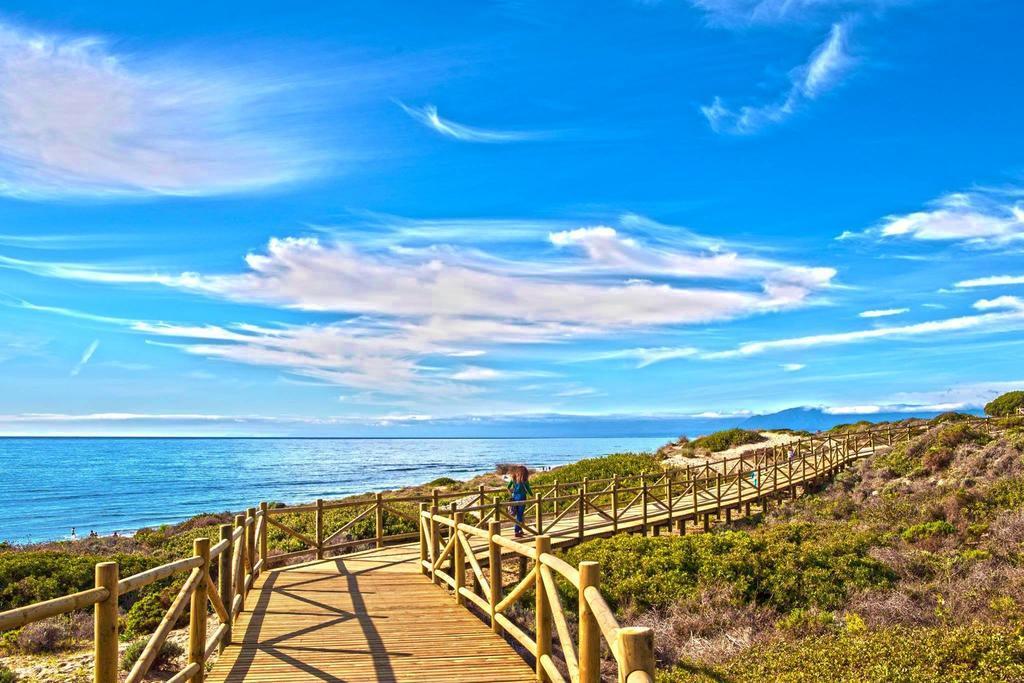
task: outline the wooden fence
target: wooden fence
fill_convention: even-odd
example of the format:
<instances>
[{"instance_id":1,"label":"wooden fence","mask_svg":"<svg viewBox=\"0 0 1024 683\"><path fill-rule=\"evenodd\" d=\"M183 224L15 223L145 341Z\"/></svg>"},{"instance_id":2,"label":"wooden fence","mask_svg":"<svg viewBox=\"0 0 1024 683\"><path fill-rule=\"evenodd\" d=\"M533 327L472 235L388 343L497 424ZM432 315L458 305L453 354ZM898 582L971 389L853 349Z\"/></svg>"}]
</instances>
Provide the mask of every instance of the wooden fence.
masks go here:
<instances>
[{"instance_id":1,"label":"wooden fence","mask_svg":"<svg viewBox=\"0 0 1024 683\"><path fill-rule=\"evenodd\" d=\"M602 636L619 666L621 682L653 681L653 658L649 631L619 627L600 594L598 566L585 562L575 569L549 552L553 545L571 545L591 536L608 535L626 530L658 533L660 528L701 519L707 529L711 513L718 516L757 501L764 505L781 494L794 495L797 487L828 476L856 459L929 430L928 422L805 438L785 446L755 450L716 462L656 474L548 484L534 498L520 503L526 508L525 530L535 537L533 547L501 536L501 522L515 521L504 488L480 488L474 492L444 492L434 489L429 496L389 496L379 493L366 500L271 508L265 502L235 517L234 525L221 525L217 544L203 537L195 541L192 555L122 579L116 562L96 564L94 588L0 613L0 632L77 610L94 607L94 682L115 683L118 679L118 598L156 582L186 572L188 577L128 675L127 682L136 683L144 678L185 607L190 606L188 664L169 681L203 683L207 658L232 642L232 627L257 576L264 570L298 556L324 557L329 552L419 540L422 569L437 582L449 585L460 604L472 604L484 611L495 630L506 632L536 657L538 674L557 681L594 681ZM579 593L579 642L572 642L555 581L563 580ZM505 616L508 608L532 590L537 623L532 637ZM535 564L507 594L503 594L500 559L504 551ZM304 549L274 556L268 554L268 530L271 526L304 543ZM282 514L314 514L314 537L309 537L278 519ZM324 531L324 511L353 507L354 516L333 532ZM374 538L342 538L358 521L374 516ZM557 672L551 651L553 622L564 657L568 678ZM414 531L386 535L384 521L387 514L410 522ZM483 590L480 597L464 585L467 566ZM207 634L208 603L220 622L213 634ZM975 421L1001 429L995 420ZM472 544L484 542L485 552ZM444 503L450 516L440 514ZM441 567L448 560L450 573Z\"/></svg>"}]
</instances>

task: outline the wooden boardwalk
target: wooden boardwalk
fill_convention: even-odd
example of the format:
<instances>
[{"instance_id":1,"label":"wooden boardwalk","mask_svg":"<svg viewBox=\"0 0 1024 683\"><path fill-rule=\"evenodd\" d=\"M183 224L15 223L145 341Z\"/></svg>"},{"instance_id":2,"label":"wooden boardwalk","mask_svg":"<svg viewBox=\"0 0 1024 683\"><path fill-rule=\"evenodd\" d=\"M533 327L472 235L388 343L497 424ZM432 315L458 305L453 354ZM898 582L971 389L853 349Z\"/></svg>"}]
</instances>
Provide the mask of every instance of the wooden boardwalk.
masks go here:
<instances>
[{"instance_id":1,"label":"wooden boardwalk","mask_svg":"<svg viewBox=\"0 0 1024 683\"><path fill-rule=\"evenodd\" d=\"M453 601L448 594L424 578L418 566L418 550L409 544L263 572L257 581L234 627L238 644L228 645L206 680L216 683L251 681L282 683L301 681L373 682L414 681L419 683L500 682L516 683L536 680L533 669L481 620Z\"/></svg>"},{"instance_id":2,"label":"wooden boardwalk","mask_svg":"<svg viewBox=\"0 0 1024 683\"><path fill-rule=\"evenodd\" d=\"M235 626L234 644L228 646L207 678L211 683L321 681L389 683L395 681L466 683L537 681L534 671L504 639L494 634L486 623L455 602L446 587L435 586L422 572L418 543L407 543L264 572L260 575ZM707 488L668 498L648 497L645 510L634 505L610 521L607 510L585 513L581 535L579 515L569 515L544 530L553 547L567 547L588 539L626 532L656 532L677 523L707 524L711 515L743 509L749 503L761 512L768 497L804 484L804 474L799 471L758 491L751 481L738 478L718 489ZM481 565L488 561L488 543L474 538L467 539ZM528 521L523 541L528 544L533 540ZM511 523L502 524L502 535L512 536ZM505 548L502 556L516 554ZM821 476L812 471L805 477Z\"/></svg>"}]
</instances>

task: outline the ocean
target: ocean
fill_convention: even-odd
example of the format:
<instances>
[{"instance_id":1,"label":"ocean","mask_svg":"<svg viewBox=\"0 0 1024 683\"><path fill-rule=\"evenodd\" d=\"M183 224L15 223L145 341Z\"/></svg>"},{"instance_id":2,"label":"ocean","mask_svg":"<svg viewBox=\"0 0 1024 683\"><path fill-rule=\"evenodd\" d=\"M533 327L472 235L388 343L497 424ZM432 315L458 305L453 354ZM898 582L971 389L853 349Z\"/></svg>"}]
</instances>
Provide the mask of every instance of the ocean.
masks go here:
<instances>
[{"instance_id":1,"label":"ocean","mask_svg":"<svg viewBox=\"0 0 1024 683\"><path fill-rule=\"evenodd\" d=\"M464 479L493 470L498 462L524 463L533 468L551 467L583 458L619 452L655 450L674 436L666 437L458 439L334 439L0 438L0 540L18 544L70 538L72 526L80 537L94 531L100 534L128 533L143 527L175 523L204 512L238 511L264 500L291 504L424 483L442 476Z\"/></svg>"}]
</instances>

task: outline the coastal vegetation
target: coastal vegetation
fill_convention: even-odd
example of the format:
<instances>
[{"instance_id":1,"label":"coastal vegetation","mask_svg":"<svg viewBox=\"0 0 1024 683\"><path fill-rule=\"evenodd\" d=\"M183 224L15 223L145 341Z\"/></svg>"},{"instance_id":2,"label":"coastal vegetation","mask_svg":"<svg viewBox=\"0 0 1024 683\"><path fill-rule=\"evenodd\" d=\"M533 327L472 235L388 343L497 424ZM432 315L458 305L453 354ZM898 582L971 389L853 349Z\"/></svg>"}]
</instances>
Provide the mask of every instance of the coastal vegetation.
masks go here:
<instances>
[{"instance_id":1,"label":"coastal vegetation","mask_svg":"<svg viewBox=\"0 0 1024 683\"><path fill-rule=\"evenodd\" d=\"M591 541L565 552L570 563L590 558L602 563L602 589L622 622L653 627L663 682L765 680L808 681L1006 681L1024 677L1024 428L995 431L962 420L940 419L922 436L862 461L823 488L777 510L699 535L650 537L622 536Z\"/></svg>"}]
</instances>

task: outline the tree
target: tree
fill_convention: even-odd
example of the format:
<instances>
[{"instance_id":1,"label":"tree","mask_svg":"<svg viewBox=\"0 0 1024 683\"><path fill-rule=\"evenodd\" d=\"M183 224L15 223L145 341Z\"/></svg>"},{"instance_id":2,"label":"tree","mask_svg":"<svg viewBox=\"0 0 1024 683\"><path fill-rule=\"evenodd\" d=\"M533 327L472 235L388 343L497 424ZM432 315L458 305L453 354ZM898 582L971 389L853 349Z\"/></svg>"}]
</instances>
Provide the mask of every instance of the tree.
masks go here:
<instances>
[{"instance_id":1,"label":"tree","mask_svg":"<svg viewBox=\"0 0 1024 683\"><path fill-rule=\"evenodd\" d=\"M1024 413L1024 391L1012 391L1002 395L985 405L985 413L991 416L998 417L1014 415Z\"/></svg>"}]
</instances>

